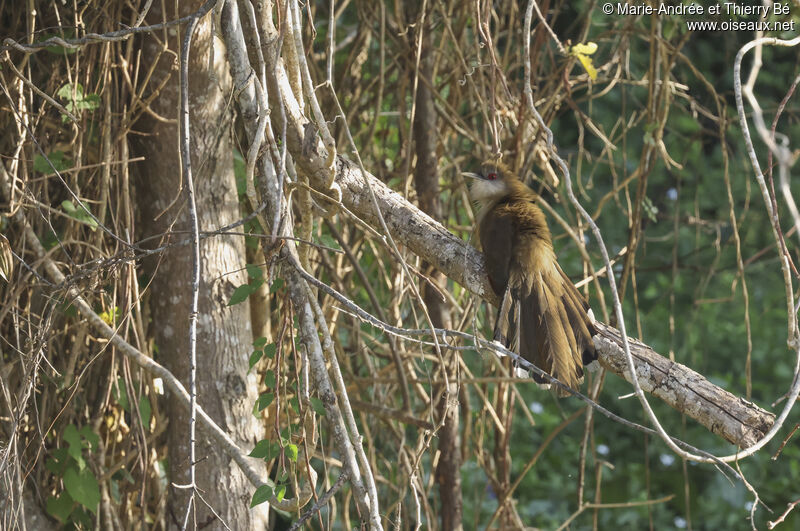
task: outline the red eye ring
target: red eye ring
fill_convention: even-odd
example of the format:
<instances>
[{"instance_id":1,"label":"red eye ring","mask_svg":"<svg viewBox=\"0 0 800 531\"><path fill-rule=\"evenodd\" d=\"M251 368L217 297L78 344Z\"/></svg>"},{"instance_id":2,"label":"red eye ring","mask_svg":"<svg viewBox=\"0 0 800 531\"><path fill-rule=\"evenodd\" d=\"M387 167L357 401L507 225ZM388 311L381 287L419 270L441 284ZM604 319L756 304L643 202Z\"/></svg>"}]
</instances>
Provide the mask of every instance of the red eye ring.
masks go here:
<instances>
[{"instance_id":1,"label":"red eye ring","mask_svg":"<svg viewBox=\"0 0 800 531\"><path fill-rule=\"evenodd\" d=\"M492 181L496 179L497 177L497 173L493 172L492 172L487 175L487 179Z\"/></svg>"}]
</instances>

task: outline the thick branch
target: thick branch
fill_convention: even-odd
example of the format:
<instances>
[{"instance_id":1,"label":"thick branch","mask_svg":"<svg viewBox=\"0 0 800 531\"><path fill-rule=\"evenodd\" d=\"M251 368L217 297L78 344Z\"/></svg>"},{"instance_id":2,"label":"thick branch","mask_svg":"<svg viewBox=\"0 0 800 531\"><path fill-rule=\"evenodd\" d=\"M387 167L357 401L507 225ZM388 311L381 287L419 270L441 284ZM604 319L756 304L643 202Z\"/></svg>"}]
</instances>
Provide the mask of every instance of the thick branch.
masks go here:
<instances>
[{"instance_id":1,"label":"thick branch","mask_svg":"<svg viewBox=\"0 0 800 531\"><path fill-rule=\"evenodd\" d=\"M342 457L345 472L353 488L355 501L364 523L369 522L370 529L382 529L376 493L371 471L365 457L345 393L337 399L326 364L322 349L331 350L329 333L323 322L318 317L319 331L315 323L315 302L309 295L306 283L294 269L288 268L286 275L290 298L298 314L300 341L303 346L314 380L314 384L327 412L327 417L333 430L334 444ZM272 71L262 70L262 80L249 80L251 69L238 10L232 3L228 3L223 10L222 31L227 47L227 53L233 79L236 86L241 87L237 99L244 116L261 116L265 121L258 122L269 127L269 107L265 98L267 75L272 76ZM270 219L280 219L282 196L271 158L267 155L259 157L259 187L265 206L265 212ZM262 129L251 122L245 122L248 136L255 152L264 147ZM289 240L281 250L282 257L296 264L298 260L297 252L293 241ZM332 358L332 368L339 388L343 387L336 360ZM291 234L293 230L291 220L284 226L271 228ZM268 30L257 32L251 27L250 35L267 37ZM255 16L251 13L249 24L256 24ZM282 106L279 100L275 106L278 110ZM264 248L265 256L271 251ZM359 461L363 469L363 478L359 465ZM260 63L259 70L267 64ZM323 342L319 340L322 332ZM254 158L250 163L255 166Z\"/></svg>"},{"instance_id":2,"label":"thick branch","mask_svg":"<svg viewBox=\"0 0 800 531\"><path fill-rule=\"evenodd\" d=\"M741 447L751 446L768 432L774 421L774 415L745 400L713 384L703 376L687 367L661 356L648 346L633 339L629 339L631 350L640 384L643 390L655 396L704 425L712 432ZM599 333L595 338L601 364L609 370L630 381L630 372L622 352L622 339L617 329L597 322Z\"/></svg>"}]
</instances>

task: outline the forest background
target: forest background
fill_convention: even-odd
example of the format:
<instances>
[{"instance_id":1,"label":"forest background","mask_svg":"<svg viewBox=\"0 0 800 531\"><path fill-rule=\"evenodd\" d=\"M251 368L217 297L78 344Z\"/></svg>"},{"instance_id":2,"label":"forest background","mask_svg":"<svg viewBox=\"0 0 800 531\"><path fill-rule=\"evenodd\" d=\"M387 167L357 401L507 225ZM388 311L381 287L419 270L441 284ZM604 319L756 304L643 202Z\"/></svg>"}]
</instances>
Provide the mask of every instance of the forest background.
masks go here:
<instances>
[{"instance_id":1,"label":"forest background","mask_svg":"<svg viewBox=\"0 0 800 531\"><path fill-rule=\"evenodd\" d=\"M773 4L768 15L622 15L614 2L388 1L50 2L0 3L2 33L0 175L0 463L3 528L192 528L285 529L295 523L326 529L363 527L639 529L796 529L800 524L800 456L796 411L790 410L764 447L726 465L700 462L671 448L662 436L617 421L653 427L630 383L604 369L588 376L583 392L592 400L560 399L510 375L510 364L475 342L491 336L494 307L483 301L480 256L469 251L475 214L462 175L497 154L542 196L560 263L589 299L597 318L620 329L613 298L618 291L628 335L746 401L779 415L797 397L796 289L800 219L792 198L800 132L798 2ZM648 401L667 434L717 456L736 455L736 446L648 393ZM691 31L688 22L782 23L780 31ZM603 236L602 245L568 194L570 189ZM608 285L601 244L610 255L617 289ZM204 413L188 408L193 390ZM617 414L618 420L599 414L595 403ZM464 332L432 336L431 327Z\"/></svg>"}]
</instances>

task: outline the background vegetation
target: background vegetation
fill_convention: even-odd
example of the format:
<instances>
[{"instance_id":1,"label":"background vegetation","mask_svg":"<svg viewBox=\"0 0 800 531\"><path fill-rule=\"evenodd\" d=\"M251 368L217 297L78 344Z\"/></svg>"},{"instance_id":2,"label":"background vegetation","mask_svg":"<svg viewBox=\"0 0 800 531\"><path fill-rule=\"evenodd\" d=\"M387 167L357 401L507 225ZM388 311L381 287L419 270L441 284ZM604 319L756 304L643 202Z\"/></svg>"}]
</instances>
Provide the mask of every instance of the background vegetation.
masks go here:
<instances>
[{"instance_id":1,"label":"background vegetation","mask_svg":"<svg viewBox=\"0 0 800 531\"><path fill-rule=\"evenodd\" d=\"M177 48L176 36L156 32L121 41L24 53L7 46L3 52L0 154L13 188L3 199L0 231L15 255L0 288L3 495L68 526L101 527L98 503L114 511L114 527L169 527L167 430L186 430L170 423L154 376L131 366L78 316L61 288L50 283L13 215L21 211L45 248L105 321L157 360L162 353L154 339L152 267L127 255L119 241L98 227L98 220L124 241L140 241L147 176L137 175L139 126L178 74L158 85L137 51L151 38ZM737 51L755 35L748 32L689 32L682 17L604 15L595 2L550 2L538 5L561 44L595 42L594 80L574 55L564 54L543 24L534 18L530 57L535 105L553 131L560 155L569 163L577 196L599 226L615 262L629 334L736 394L776 412L793 379L794 355L787 347L785 291L770 225L745 148L734 102L732 65ZM557 398L526 381L514 381L492 354L463 350L443 363L430 347L388 335L350 315L329 297L319 295L378 489L385 525L413 526L444 527L437 466L447 453L459 452L464 528L623 528L749 529L753 492L714 466L692 464L675 457L663 443L588 411L579 400ZM542 135L524 106L523 92L523 18L525 6L513 1L352 1L301 5L306 57L315 85L327 81L330 6L336 9L332 85L347 119L338 118L332 90L322 85L316 92L340 153L349 157L348 128L367 170L411 201L422 203L420 164L434 154L437 206L424 209L465 240L470 240L474 215L462 174L495 152L525 177L552 209L549 220L561 266L576 283L602 266L599 250L565 195L563 176L547 164ZM250 277L218 304L268 304L267 319L237 355L253 361L261 398L251 405L265 434L259 450L279 491L294 495L292 457L310 437L307 411L324 412L319 401L298 401L301 372L294 338L297 321L279 270L258 253L259 238L250 236L238 269ZM379 238L344 212L325 219L301 185L291 189L297 237L319 245L300 247L307 270L389 324L413 329L429 326L413 286L427 284L402 268ZM26 8L10 1L0 5L1 33L20 43L118 30L145 10L140 2L53 3L31 0ZM761 451L738 464L761 502L752 525L761 530L800 497L800 445L790 436L799 419L794 411L780 434ZM777 124L797 159L800 110L793 83L800 72L798 49L765 47L754 90L769 125L788 96ZM455 283L443 279L448 327L490 337L494 310ZM628 383L599 371L586 380L598 402L628 419L647 424ZM715 454L732 453L733 447L654 399L655 412L671 434ZM309 524L315 528L353 528L359 518L347 483ZM331 425L319 414L320 447L307 458L321 475L320 494L335 482L342 457L331 451ZM456 445L439 449L443 373L457 381ZM240 120L231 136L242 218L252 211L246 196L246 136ZM613 323L606 282L583 286L598 319ZM776 201L791 258L798 263L798 237L781 197ZM412 271L437 276L411 252L400 248ZM788 530L800 527L800 512L794 511L779 526ZM272 514L277 529L288 526L298 514ZM800 22L800 10L793 4L791 14L769 19ZM22 518L8 503L4 517L8 525ZM250 221L243 230L269 234L269 228ZM767 148L757 139L757 154L766 168ZM796 31L768 36L795 38ZM743 62L746 79L752 53ZM167 7L165 21L178 17Z\"/></svg>"}]
</instances>

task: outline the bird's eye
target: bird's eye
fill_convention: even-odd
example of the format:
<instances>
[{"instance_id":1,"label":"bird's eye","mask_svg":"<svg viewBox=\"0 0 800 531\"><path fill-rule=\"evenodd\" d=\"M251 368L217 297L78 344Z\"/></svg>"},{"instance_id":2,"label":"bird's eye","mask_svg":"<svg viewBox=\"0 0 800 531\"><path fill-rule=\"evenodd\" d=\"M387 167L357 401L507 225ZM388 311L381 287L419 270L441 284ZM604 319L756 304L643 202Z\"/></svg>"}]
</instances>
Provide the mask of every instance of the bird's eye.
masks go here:
<instances>
[{"instance_id":1,"label":"bird's eye","mask_svg":"<svg viewBox=\"0 0 800 531\"><path fill-rule=\"evenodd\" d=\"M487 175L487 179L492 181L497 179L497 173L493 172L492 172Z\"/></svg>"}]
</instances>

